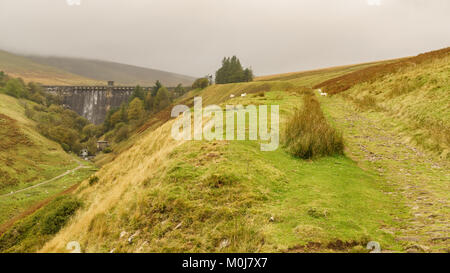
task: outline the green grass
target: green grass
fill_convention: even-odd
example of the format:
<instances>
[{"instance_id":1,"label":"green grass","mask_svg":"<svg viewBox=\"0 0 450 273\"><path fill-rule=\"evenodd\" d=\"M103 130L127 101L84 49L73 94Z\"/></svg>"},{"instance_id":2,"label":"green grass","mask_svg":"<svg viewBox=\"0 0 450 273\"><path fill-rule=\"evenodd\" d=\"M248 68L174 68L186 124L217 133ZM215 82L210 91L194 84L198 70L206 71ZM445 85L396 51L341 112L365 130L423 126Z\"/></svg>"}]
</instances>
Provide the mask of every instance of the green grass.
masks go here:
<instances>
[{"instance_id":1,"label":"green grass","mask_svg":"<svg viewBox=\"0 0 450 273\"><path fill-rule=\"evenodd\" d=\"M31 190L19 193L12 196L1 196L2 195L17 191L51 179L61 174L78 166L78 163L74 160L74 156L68 154L63 151L59 144L49 140L38 133L34 122L25 116L24 103L33 104L31 101L21 101L12 97L0 94L0 114L7 117L8 124L0 129L3 140L0 151L0 161L1 165L0 170L5 175L0 180L4 182L0 185L0 225L17 216L28 208L28 207L77 183L84 179L88 170L83 169L78 171L73 175L69 175L61 179ZM26 142L17 142L17 137L26 138ZM15 130L16 134L10 134L8 133Z\"/></svg>"},{"instance_id":2,"label":"green grass","mask_svg":"<svg viewBox=\"0 0 450 273\"><path fill-rule=\"evenodd\" d=\"M411 143L438 154L443 158L450 158L450 68L450 57L445 57L416 66L405 68L395 74L386 76L374 82L358 84L340 96L353 102L363 111L377 111L394 119L400 124L398 134L403 135Z\"/></svg>"},{"instance_id":3,"label":"green grass","mask_svg":"<svg viewBox=\"0 0 450 273\"><path fill-rule=\"evenodd\" d=\"M59 144L49 140L38 133L33 121L25 117L24 110L24 103L31 103L31 102L20 101L14 98L0 94L0 113L6 116L8 121L7 130L11 131L13 129L17 131L16 135L10 135L5 132L2 135L9 138L5 142L11 144L1 148L0 153L1 171L8 173L8 176L18 182L10 186L4 185L0 185L0 195L39 183L52 178L64 172L77 166L77 164L70 155L66 154L62 149ZM14 141L12 138L16 137L19 135L27 139L27 143Z\"/></svg>"},{"instance_id":4,"label":"green grass","mask_svg":"<svg viewBox=\"0 0 450 273\"><path fill-rule=\"evenodd\" d=\"M172 152L169 165L160 171L159 175L146 180L135 204L121 213L118 230L143 230L141 235L148 243L144 251L187 252L252 252L289 251L313 243L320 243L322 251L349 251L353 248L334 249L330 246L340 241L351 245L363 247L371 240L380 242L384 249L401 250L393 235L381 229L385 225L395 225L391 213L401 214L403 210L382 192L391 190L374 174L365 172L352 161L342 156L325 158L315 161L305 161L294 158L281 149L274 152L261 152L258 143L247 141L226 142L190 142ZM104 250L114 248L119 252L130 252L135 246L114 241L106 243ZM221 242L229 242L226 247L221 248ZM110 218L110 224L114 225L114 218Z\"/></svg>"},{"instance_id":5,"label":"green grass","mask_svg":"<svg viewBox=\"0 0 450 273\"><path fill-rule=\"evenodd\" d=\"M181 144L170 138L171 122L135 135L115 158L96 173L96 183L83 182L76 194L86 204L67 227L44 246L41 251L65 251L65 245L71 240L78 240L85 252L211 252L364 252L367 241L378 241L384 251L405 252L411 247L425 251L446 251L446 241L432 241L434 237L445 238L448 227L448 161L435 161L436 157L424 155L406 137L413 138L409 123L414 120L413 112L420 113L428 119L446 122L448 118L439 116L446 113L447 71L448 59L443 63L419 64L414 71L405 70L368 84L361 84L348 91L348 95L361 101L359 106L346 96L320 97L321 107L329 124L343 132L346 154L310 160L304 160L293 157L282 147L272 152L261 152L259 141L189 141ZM280 105L282 131L286 121L298 105L302 105L302 89L333 76L326 71L312 75L266 81L211 86L202 90L192 91L183 98L187 101L195 96L203 96L203 104ZM404 73L412 73L406 81L412 85L392 92ZM428 64L429 73L423 85L421 77ZM423 100L413 101L419 95Z\"/></svg>"},{"instance_id":6,"label":"green grass","mask_svg":"<svg viewBox=\"0 0 450 273\"><path fill-rule=\"evenodd\" d=\"M48 205L31 215L15 224L12 228L0 236L0 252L17 252L21 253L26 252L35 252L56 233L61 229L81 205L81 202L71 196L59 196L51 201Z\"/></svg>"},{"instance_id":7,"label":"green grass","mask_svg":"<svg viewBox=\"0 0 450 273\"><path fill-rule=\"evenodd\" d=\"M354 162L345 156L327 157L311 161L297 159L281 148L273 152L261 152L258 141L193 141L186 143L172 151L165 163L140 183L135 184L122 194L121 203L102 213L92 216L87 234L79 241L89 251L109 252L112 248L116 252L204 252L337 251L362 251L368 241L379 241L384 250L401 251L402 246L387 227L401 227L395 220L404 215L408 209L385 193L394 190L376 172L363 170ZM248 105L252 103L281 104L283 116L287 117L300 102L302 94L280 91L265 92L265 96L251 95L235 98L225 103ZM139 230L139 239L131 244L118 236L123 230L132 234ZM100 181L95 187L110 184L99 174ZM85 185L81 192L92 193L91 187ZM238 89L235 85L220 88ZM104 167L113 169L114 162ZM311 250L311 245L320 247Z\"/></svg>"},{"instance_id":8,"label":"green grass","mask_svg":"<svg viewBox=\"0 0 450 273\"><path fill-rule=\"evenodd\" d=\"M263 207L263 213L275 215L275 224L268 226L268 235L273 241L273 247L278 251L313 242L321 243L325 246L330 243L340 240L346 242L356 242L362 246L369 241L378 241L387 249L398 250L398 246L393 239L393 236L381 230L383 224L392 225L392 219L389 213L399 208L382 193L388 187L379 181L376 175L364 172L354 162L344 157L330 157L311 162L307 162L293 158L281 149L277 151L261 154L261 160L267 161L267 165L275 167L279 173L283 174L283 181L272 181L260 174L253 180L254 186L273 193ZM258 157L247 160L257 161ZM311 229L315 232L307 232Z\"/></svg>"},{"instance_id":9,"label":"green grass","mask_svg":"<svg viewBox=\"0 0 450 273\"><path fill-rule=\"evenodd\" d=\"M448 247L447 241L432 240L432 238L442 238L446 236L448 228L448 218L450 211L448 206L450 173L447 171L450 167L448 160L427 149L421 145L417 146L412 143L411 132L411 124L405 123L405 119L394 118L383 111L368 110L362 111L347 99L334 97L322 99L322 106L327 116L334 120L334 126L345 132L344 137L347 147L346 152L362 169L377 173L380 179L392 186L392 190L387 192L391 199L407 207L404 216L400 218L404 225L390 228L404 248L419 246L424 251L448 252ZM400 217L397 213L393 213L393 217Z\"/></svg>"},{"instance_id":10,"label":"green grass","mask_svg":"<svg viewBox=\"0 0 450 273\"><path fill-rule=\"evenodd\" d=\"M21 192L15 193L14 195L4 196L0 196L0 225L5 223L24 212L29 208L38 203L48 198L68 189L72 186L81 182L89 177L95 169L89 165L85 165L89 168L80 169L75 172L44 185ZM59 172L55 176L60 174Z\"/></svg>"}]
</instances>

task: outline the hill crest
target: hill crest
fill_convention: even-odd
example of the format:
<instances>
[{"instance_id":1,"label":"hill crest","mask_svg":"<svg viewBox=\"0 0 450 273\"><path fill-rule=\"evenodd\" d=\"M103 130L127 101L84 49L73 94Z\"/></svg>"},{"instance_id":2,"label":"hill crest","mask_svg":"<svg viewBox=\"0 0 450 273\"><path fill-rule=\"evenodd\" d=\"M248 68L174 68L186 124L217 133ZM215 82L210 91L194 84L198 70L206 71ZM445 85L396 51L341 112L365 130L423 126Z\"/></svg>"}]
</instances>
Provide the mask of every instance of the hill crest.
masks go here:
<instances>
[{"instance_id":1,"label":"hill crest","mask_svg":"<svg viewBox=\"0 0 450 273\"><path fill-rule=\"evenodd\" d=\"M22 55L0 50L0 70L14 77L20 77L26 82L37 82L46 85L104 85L106 81L113 80L119 85L135 85L152 86L158 80L164 85L171 87L180 84L184 86L190 86L195 79L194 77L160 70L101 60L96 60L84 58L76 58L62 57Z\"/></svg>"}]
</instances>

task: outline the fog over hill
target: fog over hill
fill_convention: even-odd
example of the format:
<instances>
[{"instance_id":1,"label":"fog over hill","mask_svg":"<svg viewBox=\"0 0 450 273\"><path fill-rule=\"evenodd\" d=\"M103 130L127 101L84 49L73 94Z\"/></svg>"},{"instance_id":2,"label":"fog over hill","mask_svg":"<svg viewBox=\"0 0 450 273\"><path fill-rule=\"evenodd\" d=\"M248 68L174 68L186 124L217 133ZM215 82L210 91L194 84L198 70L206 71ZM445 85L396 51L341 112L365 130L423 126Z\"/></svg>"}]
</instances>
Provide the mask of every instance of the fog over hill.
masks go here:
<instances>
[{"instance_id":1,"label":"fog over hill","mask_svg":"<svg viewBox=\"0 0 450 273\"><path fill-rule=\"evenodd\" d=\"M145 86L152 86L156 80L160 80L165 86L175 86L181 83L185 86L191 85L194 80L193 77L159 70L141 67L118 63L96 60L57 57L28 56L34 62L58 68L71 73L93 79L103 81L114 80L117 84L128 85L134 85L139 84Z\"/></svg>"},{"instance_id":2,"label":"fog over hill","mask_svg":"<svg viewBox=\"0 0 450 273\"><path fill-rule=\"evenodd\" d=\"M140 67L124 64L105 61L76 58L55 57L33 56L26 56L4 51L0 49L0 71L3 71L12 76L19 77L28 82L32 81L41 83L45 85L105 85L106 81L113 80L118 85L124 85L133 86L138 84L142 86L153 86L155 81L159 80L165 85L171 87L181 84L184 86L190 86L194 80L194 77L148 68Z\"/></svg>"},{"instance_id":3,"label":"fog over hill","mask_svg":"<svg viewBox=\"0 0 450 273\"><path fill-rule=\"evenodd\" d=\"M256 75L264 75L409 56L448 46L450 42L450 1L446 0L229 0L116 0L81 0L80 6L69 6L65 0L1 0L0 5L0 23L3 27L0 42L0 48L20 53L108 60L195 76L201 76L215 72L224 56L238 55L244 66L252 66Z\"/></svg>"}]
</instances>

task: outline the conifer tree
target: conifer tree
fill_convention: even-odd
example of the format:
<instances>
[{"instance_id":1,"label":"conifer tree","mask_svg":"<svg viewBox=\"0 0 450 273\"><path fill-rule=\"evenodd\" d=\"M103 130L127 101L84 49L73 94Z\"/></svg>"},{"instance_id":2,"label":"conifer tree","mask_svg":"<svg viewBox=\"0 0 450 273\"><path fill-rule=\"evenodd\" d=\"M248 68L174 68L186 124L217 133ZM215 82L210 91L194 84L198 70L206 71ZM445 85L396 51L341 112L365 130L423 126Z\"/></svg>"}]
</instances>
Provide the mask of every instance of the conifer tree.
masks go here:
<instances>
[{"instance_id":1,"label":"conifer tree","mask_svg":"<svg viewBox=\"0 0 450 273\"><path fill-rule=\"evenodd\" d=\"M155 97L158 91L161 87L163 87L160 81L158 79L155 83L155 85L152 89L151 93L153 97Z\"/></svg>"},{"instance_id":2,"label":"conifer tree","mask_svg":"<svg viewBox=\"0 0 450 273\"><path fill-rule=\"evenodd\" d=\"M225 57L222 61L222 66L216 73L216 83L221 84L230 83L245 82L253 80L253 72L248 68L244 70L241 64L239 59L235 56L231 57Z\"/></svg>"}]
</instances>

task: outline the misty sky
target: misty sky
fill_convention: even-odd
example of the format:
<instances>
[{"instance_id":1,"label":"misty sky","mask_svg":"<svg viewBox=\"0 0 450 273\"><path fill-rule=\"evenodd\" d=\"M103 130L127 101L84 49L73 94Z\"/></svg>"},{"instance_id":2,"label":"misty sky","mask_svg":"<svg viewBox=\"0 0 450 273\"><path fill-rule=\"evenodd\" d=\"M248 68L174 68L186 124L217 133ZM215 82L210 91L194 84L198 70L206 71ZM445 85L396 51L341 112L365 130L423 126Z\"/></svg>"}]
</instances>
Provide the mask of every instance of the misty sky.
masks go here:
<instances>
[{"instance_id":1,"label":"misty sky","mask_svg":"<svg viewBox=\"0 0 450 273\"><path fill-rule=\"evenodd\" d=\"M197 76L215 72L224 56L238 55L245 66L252 66L257 75L288 72L413 55L423 52L450 46L450 0L81 0L81 5L68 5L77 0L0 0L0 48L19 53L93 58L120 62Z\"/></svg>"}]
</instances>

